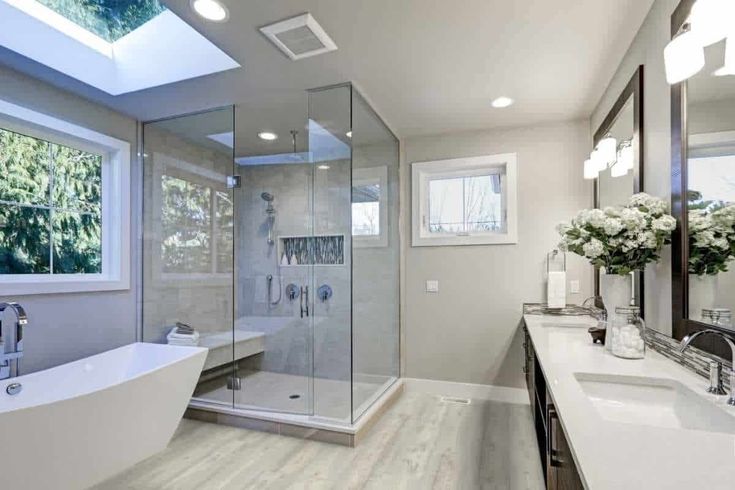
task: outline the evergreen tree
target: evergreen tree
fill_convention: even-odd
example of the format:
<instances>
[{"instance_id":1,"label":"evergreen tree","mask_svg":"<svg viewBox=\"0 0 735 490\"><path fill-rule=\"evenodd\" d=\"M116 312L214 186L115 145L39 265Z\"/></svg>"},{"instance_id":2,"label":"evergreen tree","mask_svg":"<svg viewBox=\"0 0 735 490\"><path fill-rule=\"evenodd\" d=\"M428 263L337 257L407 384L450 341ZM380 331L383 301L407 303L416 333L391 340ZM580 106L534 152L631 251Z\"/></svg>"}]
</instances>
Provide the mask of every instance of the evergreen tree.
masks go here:
<instances>
[{"instance_id":1,"label":"evergreen tree","mask_svg":"<svg viewBox=\"0 0 735 490\"><path fill-rule=\"evenodd\" d=\"M5 130L0 129L0 274L50 273L53 255L53 273L99 273L101 269L101 185L102 157L97 155Z\"/></svg>"}]
</instances>

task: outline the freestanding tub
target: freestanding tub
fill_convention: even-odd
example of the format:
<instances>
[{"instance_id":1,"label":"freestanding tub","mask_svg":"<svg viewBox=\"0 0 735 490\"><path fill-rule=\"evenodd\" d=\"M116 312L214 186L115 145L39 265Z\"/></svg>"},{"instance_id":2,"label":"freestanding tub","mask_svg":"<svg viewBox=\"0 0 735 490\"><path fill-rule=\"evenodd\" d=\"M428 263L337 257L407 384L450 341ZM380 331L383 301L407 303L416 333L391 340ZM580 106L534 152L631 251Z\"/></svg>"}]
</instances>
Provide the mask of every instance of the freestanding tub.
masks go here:
<instances>
[{"instance_id":1,"label":"freestanding tub","mask_svg":"<svg viewBox=\"0 0 735 490\"><path fill-rule=\"evenodd\" d=\"M167 446L184 413L206 358L207 348L137 343L47 370L0 382L0 488L17 490L28 489L81 489L89 487L162 450ZM5 393L10 383L20 383L23 391L12 396Z\"/></svg>"}]
</instances>

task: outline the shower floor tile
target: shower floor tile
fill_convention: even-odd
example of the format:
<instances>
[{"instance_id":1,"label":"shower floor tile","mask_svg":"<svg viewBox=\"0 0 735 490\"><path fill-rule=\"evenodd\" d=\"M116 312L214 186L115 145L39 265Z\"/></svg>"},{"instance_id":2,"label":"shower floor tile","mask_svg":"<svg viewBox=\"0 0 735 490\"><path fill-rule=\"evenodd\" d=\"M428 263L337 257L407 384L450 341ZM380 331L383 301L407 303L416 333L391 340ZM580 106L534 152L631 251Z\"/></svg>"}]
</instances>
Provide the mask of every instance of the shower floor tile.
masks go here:
<instances>
[{"instance_id":1,"label":"shower floor tile","mask_svg":"<svg viewBox=\"0 0 735 490\"><path fill-rule=\"evenodd\" d=\"M235 392L234 407L254 410L284 412L299 414L310 414L310 381L309 377L264 371L240 371L242 390ZM364 403L369 402L374 393L380 393L391 379L387 377L374 382L355 382L353 393L350 393L350 381L317 378L313 379L313 391L315 395L314 412L315 416L333 419L345 423L350 423L350 405L353 396L357 414L362 413ZM233 392L227 389L225 376L199 385L195 391L195 398L204 401L212 401L229 405L233 402Z\"/></svg>"}]
</instances>

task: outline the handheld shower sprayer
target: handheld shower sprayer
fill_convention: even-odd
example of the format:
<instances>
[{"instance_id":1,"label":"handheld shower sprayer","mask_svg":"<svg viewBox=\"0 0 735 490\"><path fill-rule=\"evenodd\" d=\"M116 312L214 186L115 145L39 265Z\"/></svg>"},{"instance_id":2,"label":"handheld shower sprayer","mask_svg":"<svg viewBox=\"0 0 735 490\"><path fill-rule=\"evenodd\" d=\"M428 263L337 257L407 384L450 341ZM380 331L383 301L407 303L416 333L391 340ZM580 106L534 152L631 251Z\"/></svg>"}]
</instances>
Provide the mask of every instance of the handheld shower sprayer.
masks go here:
<instances>
[{"instance_id":1,"label":"handheld shower sprayer","mask_svg":"<svg viewBox=\"0 0 735 490\"><path fill-rule=\"evenodd\" d=\"M264 192L261 193L261 197L267 204L266 212L267 218L268 235L267 240L268 245L274 245L273 231L276 211L273 205L274 197L271 193Z\"/></svg>"},{"instance_id":2,"label":"handheld shower sprayer","mask_svg":"<svg viewBox=\"0 0 735 490\"><path fill-rule=\"evenodd\" d=\"M262 192L261 197L267 204L265 212L267 217L266 222L268 230L267 240L267 244L271 247L275 244L274 233L276 210L273 205L274 195L268 192ZM282 297L280 267L280 262L277 251L272 254L274 258L278 285L278 298L273 301L273 280L274 278L272 274L268 274L266 278L267 286L268 302L270 306L276 305L280 302Z\"/></svg>"}]
</instances>

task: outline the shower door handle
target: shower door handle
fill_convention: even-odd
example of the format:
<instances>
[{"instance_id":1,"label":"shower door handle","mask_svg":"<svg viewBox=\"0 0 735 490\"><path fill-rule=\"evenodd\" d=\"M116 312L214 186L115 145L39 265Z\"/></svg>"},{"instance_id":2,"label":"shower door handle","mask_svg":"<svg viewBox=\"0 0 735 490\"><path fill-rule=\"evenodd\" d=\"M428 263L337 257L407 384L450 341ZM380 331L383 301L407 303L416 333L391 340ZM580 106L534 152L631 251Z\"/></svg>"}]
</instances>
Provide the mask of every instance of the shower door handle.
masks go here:
<instances>
[{"instance_id":1,"label":"shower door handle","mask_svg":"<svg viewBox=\"0 0 735 490\"><path fill-rule=\"evenodd\" d=\"M304 316L309 317L309 290L308 286L301 286L300 303L300 315L302 319Z\"/></svg>"}]
</instances>

